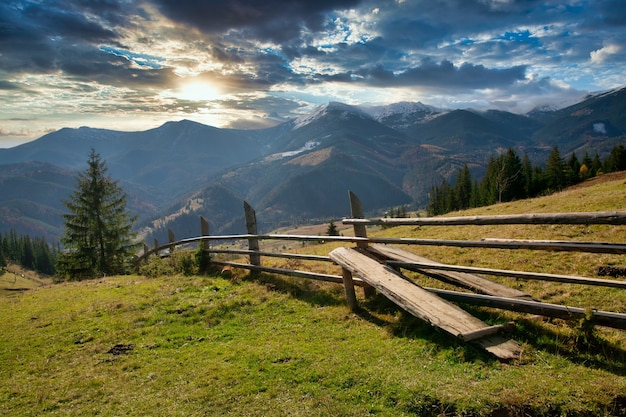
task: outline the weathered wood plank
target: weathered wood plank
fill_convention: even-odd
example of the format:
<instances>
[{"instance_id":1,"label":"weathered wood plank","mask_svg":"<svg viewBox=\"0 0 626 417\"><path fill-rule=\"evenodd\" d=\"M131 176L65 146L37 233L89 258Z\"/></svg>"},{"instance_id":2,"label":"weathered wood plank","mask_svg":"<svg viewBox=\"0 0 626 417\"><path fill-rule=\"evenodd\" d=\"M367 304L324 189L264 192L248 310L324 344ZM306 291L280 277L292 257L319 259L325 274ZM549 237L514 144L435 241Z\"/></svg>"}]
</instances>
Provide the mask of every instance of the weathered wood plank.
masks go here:
<instances>
[{"instance_id":1,"label":"weathered wood plank","mask_svg":"<svg viewBox=\"0 0 626 417\"><path fill-rule=\"evenodd\" d=\"M369 256L354 249L342 247L331 251L329 255L332 260L376 289L388 298L410 313L423 320L446 331L456 337L489 327L483 322L459 307L427 291L406 279L400 274ZM498 336L494 336L476 340L475 342L500 359L507 360L517 358L520 350L519 345L515 342Z\"/></svg>"},{"instance_id":2,"label":"weathered wood plank","mask_svg":"<svg viewBox=\"0 0 626 417\"><path fill-rule=\"evenodd\" d=\"M466 288L478 293L509 298L515 298L532 300L532 297L528 294L523 292L495 282L483 277L465 272L445 271L438 270L422 267L411 268L409 264L402 267L413 270L443 281ZM439 263L418 255L393 246L379 245L372 245L367 249L377 256L402 262L415 262L424 264L427 263L434 265L443 265Z\"/></svg>"}]
</instances>

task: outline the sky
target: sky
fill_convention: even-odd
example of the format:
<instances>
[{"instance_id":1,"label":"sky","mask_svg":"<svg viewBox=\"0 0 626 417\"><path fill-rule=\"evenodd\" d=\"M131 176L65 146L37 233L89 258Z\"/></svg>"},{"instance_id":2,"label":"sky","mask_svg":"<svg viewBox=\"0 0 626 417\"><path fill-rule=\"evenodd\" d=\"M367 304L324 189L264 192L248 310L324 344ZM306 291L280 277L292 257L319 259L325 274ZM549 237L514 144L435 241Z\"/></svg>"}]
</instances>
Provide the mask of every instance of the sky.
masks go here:
<instances>
[{"instance_id":1,"label":"sky","mask_svg":"<svg viewBox=\"0 0 626 417\"><path fill-rule=\"evenodd\" d=\"M380 105L403 101L418 102L444 108L500 109L522 114L537 106L573 102L589 93L626 86L626 0L578 0L564 1L536 0L221 0L0 0L0 148L15 146L61 128L85 126L135 132L157 127L168 121L187 119L217 127L245 129L269 127L304 114L333 100L354 105Z\"/></svg>"}]
</instances>

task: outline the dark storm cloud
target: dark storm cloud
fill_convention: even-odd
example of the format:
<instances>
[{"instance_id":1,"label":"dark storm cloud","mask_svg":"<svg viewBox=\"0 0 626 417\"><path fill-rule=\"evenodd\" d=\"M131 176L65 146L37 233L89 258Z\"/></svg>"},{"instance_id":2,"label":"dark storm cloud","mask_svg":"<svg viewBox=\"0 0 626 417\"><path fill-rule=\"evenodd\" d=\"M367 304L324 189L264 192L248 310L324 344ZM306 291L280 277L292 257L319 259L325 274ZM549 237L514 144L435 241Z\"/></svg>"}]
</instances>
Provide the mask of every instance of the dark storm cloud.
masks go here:
<instances>
[{"instance_id":1,"label":"dark storm cloud","mask_svg":"<svg viewBox=\"0 0 626 417\"><path fill-rule=\"evenodd\" d=\"M90 48L66 48L58 53L59 61L58 68L64 72L68 77L80 81L94 81L103 85L116 85L133 88L167 85L177 78L170 69L136 69L132 62L123 57L106 53Z\"/></svg>"},{"instance_id":2,"label":"dark storm cloud","mask_svg":"<svg viewBox=\"0 0 626 417\"><path fill-rule=\"evenodd\" d=\"M153 0L162 13L177 22L187 24L207 33L219 34L232 29L245 29L261 39L268 39L279 42L295 38L299 35L303 26L313 30L320 30L323 20L323 14L332 10L343 9L357 6L361 0L319 0L315 1L303 0L292 1L288 0L209 0L205 1L189 0Z\"/></svg>"},{"instance_id":3,"label":"dark storm cloud","mask_svg":"<svg viewBox=\"0 0 626 417\"><path fill-rule=\"evenodd\" d=\"M115 32L104 27L99 23L89 19L79 10L71 10L52 8L45 5L29 5L22 11L22 18L30 22L36 23L42 37L66 37L73 40L80 40L90 42L100 42L109 41L117 37Z\"/></svg>"},{"instance_id":4,"label":"dark storm cloud","mask_svg":"<svg viewBox=\"0 0 626 417\"><path fill-rule=\"evenodd\" d=\"M6 81L2 80L0 80L0 90L21 90L22 88L19 84Z\"/></svg>"},{"instance_id":5,"label":"dark storm cloud","mask_svg":"<svg viewBox=\"0 0 626 417\"><path fill-rule=\"evenodd\" d=\"M502 69L492 69L479 65L475 65L467 63L457 66L446 60L437 63L430 60L424 60L420 66L398 73L386 69L381 65L372 68L357 71L349 77L353 81L362 82L379 87L415 86L443 89L470 89L497 88L510 85L525 78L526 66L519 66ZM335 82L341 78L334 78Z\"/></svg>"},{"instance_id":6,"label":"dark storm cloud","mask_svg":"<svg viewBox=\"0 0 626 417\"><path fill-rule=\"evenodd\" d=\"M7 70L21 72L48 72L58 69L62 64L64 51L74 48L101 42L117 43L118 35L115 31L105 26L106 20L91 18L84 14L84 10L73 8L72 2L33 2L25 1L23 2L10 2L0 4L0 52L3 58L0 62L0 68ZM82 55L74 58L83 59Z\"/></svg>"}]
</instances>

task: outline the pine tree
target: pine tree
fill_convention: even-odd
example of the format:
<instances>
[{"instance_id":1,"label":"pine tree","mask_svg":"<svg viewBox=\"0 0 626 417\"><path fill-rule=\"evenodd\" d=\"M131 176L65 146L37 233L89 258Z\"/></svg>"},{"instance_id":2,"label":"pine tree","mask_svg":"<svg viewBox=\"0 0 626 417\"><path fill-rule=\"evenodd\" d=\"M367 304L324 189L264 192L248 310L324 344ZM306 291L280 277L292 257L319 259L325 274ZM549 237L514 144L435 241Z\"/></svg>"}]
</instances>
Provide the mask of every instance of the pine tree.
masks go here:
<instances>
[{"instance_id":1,"label":"pine tree","mask_svg":"<svg viewBox=\"0 0 626 417\"><path fill-rule=\"evenodd\" d=\"M328 235L326 236L339 236L339 232L334 222L331 220L328 226L326 234Z\"/></svg>"},{"instance_id":2,"label":"pine tree","mask_svg":"<svg viewBox=\"0 0 626 417\"><path fill-rule=\"evenodd\" d=\"M579 180L579 175L581 167L581 164L578 159L576 155L576 153L572 153L569 160L568 161L568 166L572 170L567 173L572 177L570 178L569 179L571 184L576 184Z\"/></svg>"},{"instance_id":3,"label":"pine tree","mask_svg":"<svg viewBox=\"0 0 626 417\"><path fill-rule=\"evenodd\" d=\"M619 144L612 149L609 155L605 161L603 165L603 171L604 173L626 170L626 150L623 144Z\"/></svg>"},{"instance_id":4,"label":"pine tree","mask_svg":"<svg viewBox=\"0 0 626 417\"><path fill-rule=\"evenodd\" d=\"M458 209L465 209L469 208L471 204L472 184L472 180L470 171L466 163L463 168L458 171L456 176L455 189L456 200L458 204Z\"/></svg>"},{"instance_id":5,"label":"pine tree","mask_svg":"<svg viewBox=\"0 0 626 417\"><path fill-rule=\"evenodd\" d=\"M589 178L593 175L594 175L591 170L592 164L592 160L588 153L589 152L586 152L581 162L581 166L579 172L579 176L580 180L585 180Z\"/></svg>"},{"instance_id":6,"label":"pine tree","mask_svg":"<svg viewBox=\"0 0 626 417\"><path fill-rule=\"evenodd\" d=\"M5 267L7 264L7 262L4 247L4 241L2 238L1 232L0 234L0 268Z\"/></svg>"},{"instance_id":7,"label":"pine tree","mask_svg":"<svg viewBox=\"0 0 626 417\"><path fill-rule=\"evenodd\" d=\"M18 262L25 268L33 270L35 269L35 255L31 238L28 236L22 236L20 240L21 240L21 257Z\"/></svg>"},{"instance_id":8,"label":"pine tree","mask_svg":"<svg viewBox=\"0 0 626 417\"><path fill-rule=\"evenodd\" d=\"M65 250L59 255L57 267L59 275L71 279L91 278L100 275L124 273L128 271L129 262L134 252L132 227L136 218L130 216L126 209L126 196L117 181L113 181L107 174L106 164L92 148L88 161L88 168L77 175L77 187L67 201L63 202L70 213L63 215L65 222L65 231L61 241Z\"/></svg>"},{"instance_id":9,"label":"pine tree","mask_svg":"<svg viewBox=\"0 0 626 417\"><path fill-rule=\"evenodd\" d=\"M562 190L566 183L566 174L565 170L566 166L565 162L561 156L557 146L554 147L548 158L545 171L547 188L553 192Z\"/></svg>"},{"instance_id":10,"label":"pine tree","mask_svg":"<svg viewBox=\"0 0 626 417\"><path fill-rule=\"evenodd\" d=\"M595 176L600 175L603 173L602 168L602 163L599 156L597 152L596 152L593 159L592 160L590 168L591 172L591 176Z\"/></svg>"},{"instance_id":11,"label":"pine tree","mask_svg":"<svg viewBox=\"0 0 626 417\"><path fill-rule=\"evenodd\" d=\"M522 160L521 167L521 180L523 184L523 198L526 198L534 196L536 191L535 188L535 183L534 172L533 167L528 154L525 154Z\"/></svg>"},{"instance_id":12,"label":"pine tree","mask_svg":"<svg viewBox=\"0 0 626 417\"><path fill-rule=\"evenodd\" d=\"M42 238L34 238L33 243L35 270L38 272L49 275L54 275L56 271L54 266L55 262L56 253L52 250L49 244Z\"/></svg>"}]
</instances>

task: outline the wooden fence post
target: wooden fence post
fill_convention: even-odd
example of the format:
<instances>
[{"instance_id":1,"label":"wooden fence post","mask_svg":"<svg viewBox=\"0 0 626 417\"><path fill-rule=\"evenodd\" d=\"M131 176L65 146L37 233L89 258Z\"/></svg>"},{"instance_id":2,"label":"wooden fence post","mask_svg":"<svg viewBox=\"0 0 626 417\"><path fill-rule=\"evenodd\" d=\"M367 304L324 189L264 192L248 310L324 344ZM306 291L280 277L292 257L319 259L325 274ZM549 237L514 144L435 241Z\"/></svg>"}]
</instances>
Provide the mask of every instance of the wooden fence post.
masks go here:
<instances>
[{"instance_id":1,"label":"wooden fence post","mask_svg":"<svg viewBox=\"0 0 626 417\"><path fill-rule=\"evenodd\" d=\"M355 311L357 307L357 303L353 279L351 271L345 268L342 268L342 278L345 290L346 296L347 304L351 311Z\"/></svg>"},{"instance_id":2,"label":"wooden fence post","mask_svg":"<svg viewBox=\"0 0 626 417\"><path fill-rule=\"evenodd\" d=\"M359 198L351 191L349 191L349 195L351 215L352 218L359 218L364 219L365 217L363 206ZM354 224L353 227L355 236L360 237L367 238L366 226L362 224ZM376 292L375 288L365 283L363 286L364 296L367 298L373 297ZM357 247L364 250L368 248L368 241L357 241ZM349 290L346 286L346 292ZM352 292L354 292L353 288ZM344 284L345 286L345 279Z\"/></svg>"},{"instance_id":3,"label":"wooden fence post","mask_svg":"<svg viewBox=\"0 0 626 417\"><path fill-rule=\"evenodd\" d=\"M159 245L158 241L155 237L154 240L154 251L155 255L159 256L158 252L158 249Z\"/></svg>"},{"instance_id":4,"label":"wooden fence post","mask_svg":"<svg viewBox=\"0 0 626 417\"><path fill-rule=\"evenodd\" d=\"M350 206L351 214L351 218L357 218L364 219L364 212L362 204L358 197L351 191L349 191ZM354 231L355 237L367 237L366 226L361 224L353 224ZM363 249L367 249L369 243L360 241L361 242L357 242L357 247Z\"/></svg>"},{"instance_id":5,"label":"wooden fence post","mask_svg":"<svg viewBox=\"0 0 626 417\"><path fill-rule=\"evenodd\" d=\"M204 217L200 216L201 230L201 236L209 236L209 224L207 220ZM210 247L208 238L205 240L201 240L200 243L203 251L208 252Z\"/></svg>"},{"instance_id":6,"label":"wooden fence post","mask_svg":"<svg viewBox=\"0 0 626 417\"><path fill-rule=\"evenodd\" d=\"M257 235L258 233L257 228L256 215L255 211L248 203L244 201L244 207L247 233L250 235ZM249 248L250 251L259 251L259 242L257 238L248 238ZM250 254L250 264L256 266L261 266L260 255L258 254Z\"/></svg>"},{"instance_id":7,"label":"wooden fence post","mask_svg":"<svg viewBox=\"0 0 626 417\"><path fill-rule=\"evenodd\" d=\"M172 244L175 242L175 236L172 230L170 229L168 229L168 237L170 245L170 254L174 252L175 248L176 247Z\"/></svg>"}]
</instances>

